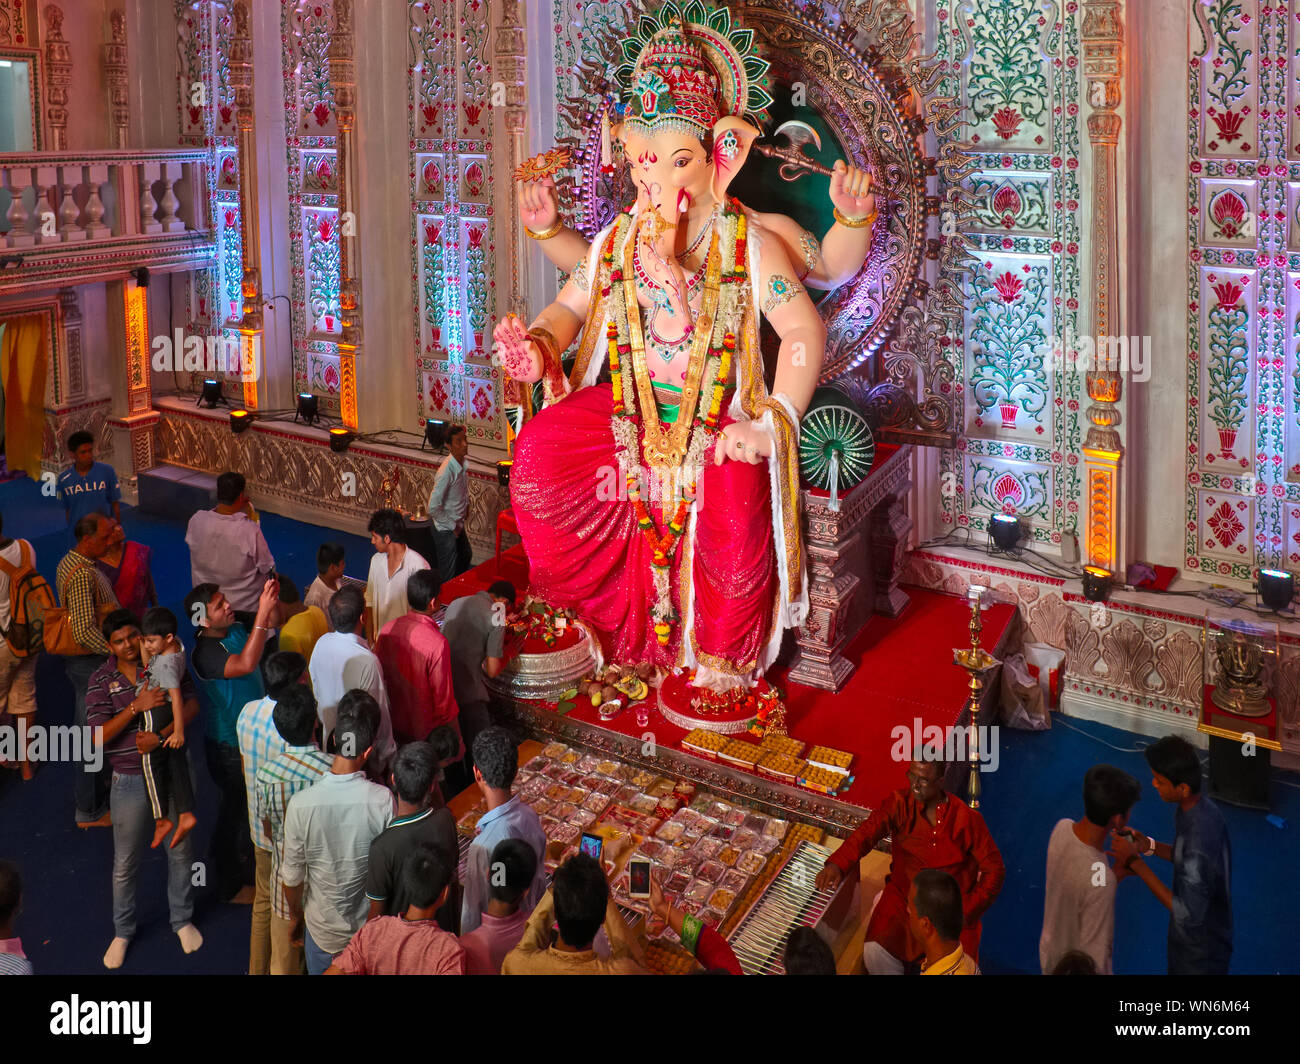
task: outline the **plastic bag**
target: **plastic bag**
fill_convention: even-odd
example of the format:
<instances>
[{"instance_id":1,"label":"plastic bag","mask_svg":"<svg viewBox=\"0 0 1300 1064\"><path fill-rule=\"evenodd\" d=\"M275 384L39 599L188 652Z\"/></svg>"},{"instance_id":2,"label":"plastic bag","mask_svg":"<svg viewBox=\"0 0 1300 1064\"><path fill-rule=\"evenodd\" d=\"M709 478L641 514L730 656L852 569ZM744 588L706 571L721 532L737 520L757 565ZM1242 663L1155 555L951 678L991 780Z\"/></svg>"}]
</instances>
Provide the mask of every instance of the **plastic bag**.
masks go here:
<instances>
[{"instance_id":1,"label":"plastic bag","mask_svg":"<svg viewBox=\"0 0 1300 1064\"><path fill-rule=\"evenodd\" d=\"M1043 691L1044 704L1049 710L1058 708L1060 699L1065 657L1065 651L1044 643L1031 643L1025 645L1025 658L1030 675L1037 678Z\"/></svg>"},{"instance_id":2,"label":"plastic bag","mask_svg":"<svg viewBox=\"0 0 1300 1064\"><path fill-rule=\"evenodd\" d=\"M1018 654L1005 659L1001 672L1002 695L1001 706L1001 721L1005 726L1025 730L1046 730L1050 728L1050 712L1045 708L1043 692L1038 679L1030 674L1024 655Z\"/></svg>"}]
</instances>

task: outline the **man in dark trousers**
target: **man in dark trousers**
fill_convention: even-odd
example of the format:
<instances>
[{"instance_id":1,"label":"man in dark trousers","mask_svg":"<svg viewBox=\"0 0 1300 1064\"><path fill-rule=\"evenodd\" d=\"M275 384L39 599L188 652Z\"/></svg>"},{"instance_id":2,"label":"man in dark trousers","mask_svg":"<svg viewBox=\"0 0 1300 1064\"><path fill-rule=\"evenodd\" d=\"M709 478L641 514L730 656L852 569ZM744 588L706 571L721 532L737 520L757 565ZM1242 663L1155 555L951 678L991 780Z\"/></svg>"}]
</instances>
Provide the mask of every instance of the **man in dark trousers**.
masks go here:
<instances>
[{"instance_id":1,"label":"man in dark trousers","mask_svg":"<svg viewBox=\"0 0 1300 1064\"><path fill-rule=\"evenodd\" d=\"M1117 863L1137 875L1171 914L1167 945L1168 974L1227 974L1232 948L1232 918L1230 892L1231 849L1226 824L1216 805L1200 793L1202 772L1196 749L1185 739L1169 735L1146 748L1145 755L1153 774L1152 783L1164 802L1176 804L1174 844L1159 843L1133 828L1126 837L1113 837L1111 851ZM1173 888L1167 887L1143 859L1154 855L1173 862Z\"/></svg>"}]
</instances>

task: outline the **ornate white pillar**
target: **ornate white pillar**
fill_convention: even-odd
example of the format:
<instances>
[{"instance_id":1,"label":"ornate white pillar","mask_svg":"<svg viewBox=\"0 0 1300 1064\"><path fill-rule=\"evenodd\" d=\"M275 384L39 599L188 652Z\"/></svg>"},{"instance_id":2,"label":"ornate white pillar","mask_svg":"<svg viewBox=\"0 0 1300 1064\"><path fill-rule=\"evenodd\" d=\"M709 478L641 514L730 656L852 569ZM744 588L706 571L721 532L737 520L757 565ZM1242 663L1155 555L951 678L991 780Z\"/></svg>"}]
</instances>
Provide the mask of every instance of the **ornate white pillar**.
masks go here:
<instances>
[{"instance_id":1,"label":"ornate white pillar","mask_svg":"<svg viewBox=\"0 0 1300 1064\"><path fill-rule=\"evenodd\" d=\"M109 92L110 118L110 142L114 148L123 149L127 147L127 131L129 115L128 68L125 15L120 9L110 12L110 24L111 40L103 45L103 54L105 77Z\"/></svg>"},{"instance_id":2,"label":"ornate white pillar","mask_svg":"<svg viewBox=\"0 0 1300 1064\"><path fill-rule=\"evenodd\" d=\"M360 228L359 205L356 201L354 175L351 170L354 158L356 110L356 84L352 0L337 0L334 7L335 23L329 46L329 73L335 101L337 124L336 153L338 176L339 249L341 338L337 345L340 358L340 413L345 426L355 431L359 428L356 361L363 348L361 313L361 288L355 244Z\"/></svg>"},{"instance_id":3,"label":"ornate white pillar","mask_svg":"<svg viewBox=\"0 0 1300 1064\"><path fill-rule=\"evenodd\" d=\"M71 82L72 65L69 44L63 39L62 26L64 15L59 7L51 4L46 6L43 12L46 24L45 41L45 61L47 80L45 95L47 103L46 115L50 134L49 151L67 151L68 88Z\"/></svg>"},{"instance_id":4,"label":"ornate white pillar","mask_svg":"<svg viewBox=\"0 0 1300 1064\"><path fill-rule=\"evenodd\" d=\"M1092 309L1092 332L1097 359L1094 371L1086 374L1086 387L1091 404L1087 411L1089 424L1083 444L1086 500L1085 535L1082 552L1088 563L1117 573L1126 562L1122 535L1121 475L1124 447L1120 432L1124 369L1118 354L1127 347L1107 340L1124 335L1119 295L1121 290L1118 222L1117 153L1121 123L1120 114L1123 37L1119 0L1085 0L1081 39L1087 100L1092 110L1086 119L1092 154L1090 301Z\"/></svg>"},{"instance_id":5,"label":"ornate white pillar","mask_svg":"<svg viewBox=\"0 0 1300 1064\"><path fill-rule=\"evenodd\" d=\"M243 403L248 410L259 408L259 396L265 386L263 367L253 353L262 351L263 333L263 300L261 286L261 228L259 222L258 184L253 102L253 49L247 0L236 0L232 6L233 26L230 50L230 81L235 90L238 131L239 206L242 231L242 316L240 326L243 361Z\"/></svg>"}]
</instances>

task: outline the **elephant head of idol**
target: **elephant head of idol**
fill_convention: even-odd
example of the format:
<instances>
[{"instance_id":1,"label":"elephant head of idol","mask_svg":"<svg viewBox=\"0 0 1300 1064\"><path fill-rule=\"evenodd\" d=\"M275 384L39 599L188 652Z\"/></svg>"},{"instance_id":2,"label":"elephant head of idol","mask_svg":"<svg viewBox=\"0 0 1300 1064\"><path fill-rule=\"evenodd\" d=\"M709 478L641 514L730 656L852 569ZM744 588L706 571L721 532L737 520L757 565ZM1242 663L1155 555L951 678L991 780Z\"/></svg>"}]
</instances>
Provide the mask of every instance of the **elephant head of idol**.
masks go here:
<instances>
[{"instance_id":1,"label":"elephant head of idol","mask_svg":"<svg viewBox=\"0 0 1300 1064\"><path fill-rule=\"evenodd\" d=\"M641 208L653 207L672 226L688 212L705 214L726 201L728 188L744 164L760 131L747 116L760 117L770 100L760 79L768 64L739 48L729 35L740 31L732 29L725 10L704 16L688 4L686 20L671 2L660 9L658 21L642 25L640 37L624 43L629 61L622 70L622 120L617 130ZM752 34L741 38L747 46Z\"/></svg>"}]
</instances>

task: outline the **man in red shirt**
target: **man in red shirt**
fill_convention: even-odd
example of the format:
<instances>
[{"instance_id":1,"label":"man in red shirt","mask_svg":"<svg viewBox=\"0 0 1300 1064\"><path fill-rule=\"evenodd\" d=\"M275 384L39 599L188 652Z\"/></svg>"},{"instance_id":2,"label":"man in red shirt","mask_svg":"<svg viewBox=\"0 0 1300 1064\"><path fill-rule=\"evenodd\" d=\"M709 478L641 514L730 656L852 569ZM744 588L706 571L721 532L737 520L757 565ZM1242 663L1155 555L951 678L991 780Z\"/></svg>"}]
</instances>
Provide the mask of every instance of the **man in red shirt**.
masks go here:
<instances>
[{"instance_id":1,"label":"man in red shirt","mask_svg":"<svg viewBox=\"0 0 1300 1064\"><path fill-rule=\"evenodd\" d=\"M864 954L870 974L899 974L922 959L925 948L910 931L907 915L908 896L913 877L922 869L938 869L951 875L962 890L964 925L960 941L969 957L977 957L981 917L998 895L1005 878L1004 862L980 814L943 789L943 761L928 750L912 761L908 773L908 786L890 794L829 859L815 882L819 889L833 889L886 834L892 841L892 866L868 926Z\"/></svg>"},{"instance_id":2,"label":"man in red shirt","mask_svg":"<svg viewBox=\"0 0 1300 1064\"><path fill-rule=\"evenodd\" d=\"M446 724L458 729L459 710L453 690L450 646L433 617L440 584L435 571L426 569L411 573L405 589L411 612L386 623L375 642L374 651L379 660L389 698L393 734L398 744L425 740L436 727ZM463 739L459 756L464 757Z\"/></svg>"},{"instance_id":3,"label":"man in red shirt","mask_svg":"<svg viewBox=\"0 0 1300 1064\"><path fill-rule=\"evenodd\" d=\"M439 927L434 916L446 899L455 868L455 855L422 842L408 858L404 870L404 886L409 903L404 913L398 916L381 916L364 924L324 973L328 975L460 975L465 973L465 951L455 936Z\"/></svg>"}]
</instances>

